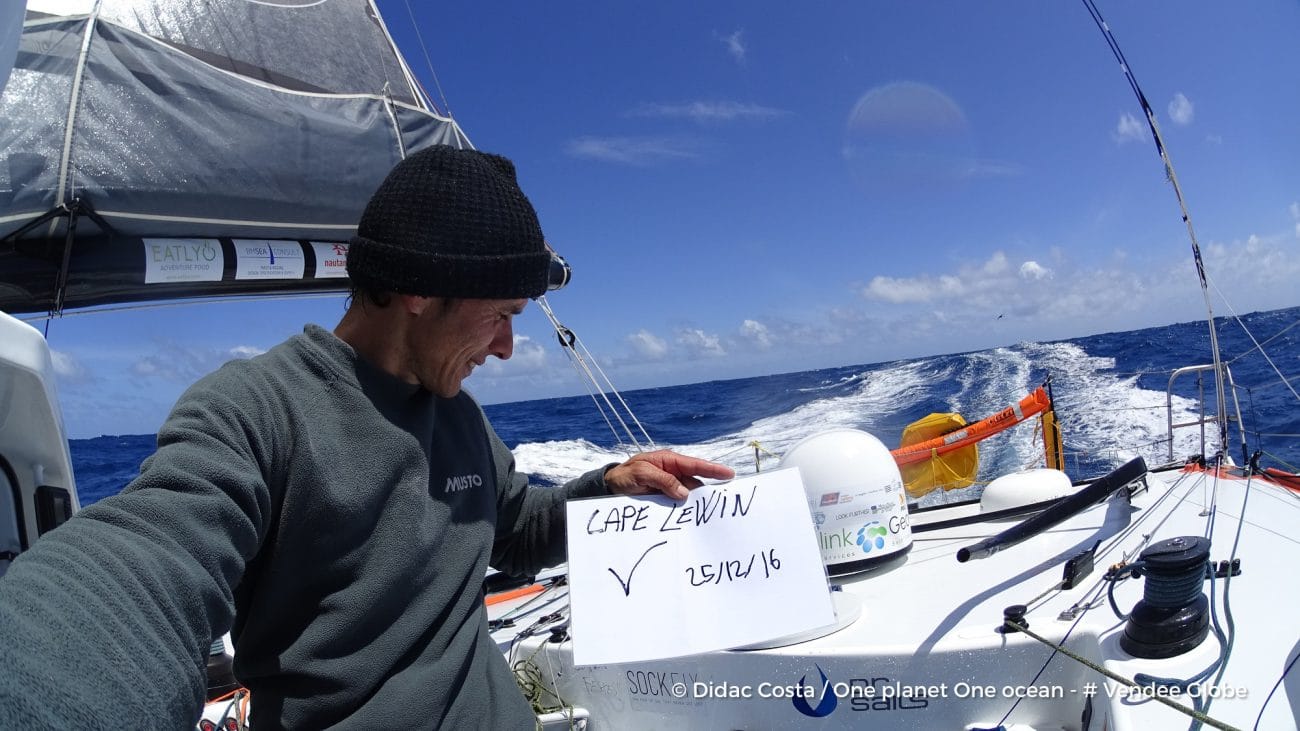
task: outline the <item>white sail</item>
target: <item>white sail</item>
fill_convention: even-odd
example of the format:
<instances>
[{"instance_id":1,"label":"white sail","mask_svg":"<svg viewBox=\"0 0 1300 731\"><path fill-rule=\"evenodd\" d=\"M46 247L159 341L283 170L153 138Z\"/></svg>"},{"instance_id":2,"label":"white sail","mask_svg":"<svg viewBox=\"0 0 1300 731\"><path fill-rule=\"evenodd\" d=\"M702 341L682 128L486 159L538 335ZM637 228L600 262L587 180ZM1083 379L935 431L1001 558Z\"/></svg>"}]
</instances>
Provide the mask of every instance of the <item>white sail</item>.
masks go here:
<instances>
[{"instance_id":1,"label":"white sail","mask_svg":"<svg viewBox=\"0 0 1300 731\"><path fill-rule=\"evenodd\" d=\"M433 143L469 144L455 122L432 109L391 40L373 4L215 0L198 6L163 0L103 0L94 3L37 1L29 4L11 77L0 102L0 309L10 312L48 311L104 303L221 294L340 289L345 279L327 276L310 242L341 242L349 239L365 201L391 166L410 151ZM264 243L261 250L302 263L274 277L243 277L237 241L280 242L281 250ZM207 268L201 276L152 277L147 257L183 256L194 239L202 241Z\"/></svg>"}]
</instances>

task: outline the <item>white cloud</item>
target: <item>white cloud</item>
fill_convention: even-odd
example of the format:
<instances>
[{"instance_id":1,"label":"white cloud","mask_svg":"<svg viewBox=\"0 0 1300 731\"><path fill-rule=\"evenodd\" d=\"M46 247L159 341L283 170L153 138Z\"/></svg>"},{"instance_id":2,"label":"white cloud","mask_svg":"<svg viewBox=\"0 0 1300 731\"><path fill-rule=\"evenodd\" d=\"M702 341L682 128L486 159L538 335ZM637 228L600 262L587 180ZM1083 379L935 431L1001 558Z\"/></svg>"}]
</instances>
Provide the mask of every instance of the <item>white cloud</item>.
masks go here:
<instances>
[{"instance_id":1,"label":"white cloud","mask_svg":"<svg viewBox=\"0 0 1300 731\"><path fill-rule=\"evenodd\" d=\"M1178 92L1168 106L1168 112L1172 121L1177 125L1184 126L1191 124L1194 118L1194 107L1184 94Z\"/></svg>"},{"instance_id":2,"label":"white cloud","mask_svg":"<svg viewBox=\"0 0 1300 731\"><path fill-rule=\"evenodd\" d=\"M897 278L882 276L874 277L863 292L864 297L898 304L927 302L937 297L959 296L963 291L964 286L959 276L943 275L937 278L925 275L917 278Z\"/></svg>"},{"instance_id":3,"label":"white cloud","mask_svg":"<svg viewBox=\"0 0 1300 731\"><path fill-rule=\"evenodd\" d=\"M514 334L512 356L507 362L496 358L490 358L479 368L491 377L506 377L543 372L548 367L547 349L527 335Z\"/></svg>"},{"instance_id":4,"label":"white cloud","mask_svg":"<svg viewBox=\"0 0 1300 731\"><path fill-rule=\"evenodd\" d=\"M965 307L984 308L999 313L1028 296L1025 289L1036 289L1039 281L1052 278L1053 271L1034 260L1027 260L1014 268L1003 251L994 251L985 261L963 264L955 273L927 274L912 278L874 277L861 293L867 299L900 305L932 303L937 307L945 307L959 299Z\"/></svg>"},{"instance_id":5,"label":"white cloud","mask_svg":"<svg viewBox=\"0 0 1300 731\"><path fill-rule=\"evenodd\" d=\"M1007 258L1002 251L997 251L980 267L985 275L998 275L1006 272L1009 267Z\"/></svg>"},{"instance_id":6,"label":"white cloud","mask_svg":"<svg viewBox=\"0 0 1300 731\"><path fill-rule=\"evenodd\" d=\"M1044 267L1037 262L1031 260L1023 263L1019 270L1019 274L1022 279L1027 279L1040 280L1052 277L1052 271Z\"/></svg>"},{"instance_id":7,"label":"white cloud","mask_svg":"<svg viewBox=\"0 0 1300 731\"><path fill-rule=\"evenodd\" d=\"M511 362L515 362L524 369L533 370L541 370L547 363L547 350L543 345L532 340L529 336L516 334L514 338L513 352Z\"/></svg>"},{"instance_id":8,"label":"white cloud","mask_svg":"<svg viewBox=\"0 0 1300 731\"><path fill-rule=\"evenodd\" d=\"M746 319L742 324L740 330L741 337L753 343L759 348L765 350L771 348L772 342L769 330L764 324L754 320Z\"/></svg>"},{"instance_id":9,"label":"white cloud","mask_svg":"<svg viewBox=\"0 0 1300 731\"><path fill-rule=\"evenodd\" d=\"M728 35L719 37L727 51L737 63L743 65L746 59L747 49L744 42L743 36L744 30L740 29Z\"/></svg>"},{"instance_id":10,"label":"white cloud","mask_svg":"<svg viewBox=\"0 0 1300 731\"><path fill-rule=\"evenodd\" d=\"M726 355L726 351L721 344L719 336L707 333L697 328L687 328L678 332L677 343L682 346L690 353L697 356L720 357Z\"/></svg>"},{"instance_id":11,"label":"white cloud","mask_svg":"<svg viewBox=\"0 0 1300 731\"><path fill-rule=\"evenodd\" d=\"M699 156L696 144L686 139L665 137L594 137L588 136L569 141L566 151L572 156L616 163L646 166L668 161L695 158Z\"/></svg>"},{"instance_id":12,"label":"white cloud","mask_svg":"<svg viewBox=\"0 0 1300 731\"><path fill-rule=\"evenodd\" d=\"M733 101L696 101L682 104L642 104L629 113L630 116L645 117L684 118L700 123L723 122L739 119L763 120L788 115L788 111L756 104Z\"/></svg>"},{"instance_id":13,"label":"white cloud","mask_svg":"<svg viewBox=\"0 0 1300 731\"><path fill-rule=\"evenodd\" d=\"M666 341L643 329L625 338L639 357L648 360L661 360L668 355L668 346Z\"/></svg>"},{"instance_id":14,"label":"white cloud","mask_svg":"<svg viewBox=\"0 0 1300 731\"><path fill-rule=\"evenodd\" d=\"M848 343L870 337L902 352L953 352L958 349L978 349L1000 342L996 339L1058 339L1194 319L1204 312L1191 259L1180 245L1162 260L1148 254L1128 260L1122 253L1102 260L1070 260L1068 251L1060 250L1012 265L1003 272L998 253L984 260L963 263L952 270L913 277L878 278L860 292L873 303L864 308L861 322L842 316L836 320ZM1201 246L1215 297L1227 298L1227 306L1216 304L1216 312L1268 310L1295 305L1293 282L1300 277L1300 259L1294 256L1296 241L1290 231L1272 236L1252 235L1234 241L1208 240ZM1300 223L1300 201L1294 213Z\"/></svg>"},{"instance_id":15,"label":"white cloud","mask_svg":"<svg viewBox=\"0 0 1300 731\"><path fill-rule=\"evenodd\" d=\"M1141 123L1137 118L1130 113L1124 113L1120 118L1114 133L1114 137L1117 143L1121 144L1132 141L1142 141L1146 135L1146 126Z\"/></svg>"},{"instance_id":16,"label":"white cloud","mask_svg":"<svg viewBox=\"0 0 1300 731\"><path fill-rule=\"evenodd\" d=\"M51 349L51 355L52 363L56 377L60 382L75 383L84 383L94 379L92 375L75 357L68 353Z\"/></svg>"},{"instance_id":17,"label":"white cloud","mask_svg":"<svg viewBox=\"0 0 1300 731\"><path fill-rule=\"evenodd\" d=\"M131 372L138 376L188 384L214 371L227 361L238 359L245 359L264 353L264 349L250 345L238 345L223 349L181 344L170 340L157 340L155 344L155 353L138 358L131 366Z\"/></svg>"}]
</instances>

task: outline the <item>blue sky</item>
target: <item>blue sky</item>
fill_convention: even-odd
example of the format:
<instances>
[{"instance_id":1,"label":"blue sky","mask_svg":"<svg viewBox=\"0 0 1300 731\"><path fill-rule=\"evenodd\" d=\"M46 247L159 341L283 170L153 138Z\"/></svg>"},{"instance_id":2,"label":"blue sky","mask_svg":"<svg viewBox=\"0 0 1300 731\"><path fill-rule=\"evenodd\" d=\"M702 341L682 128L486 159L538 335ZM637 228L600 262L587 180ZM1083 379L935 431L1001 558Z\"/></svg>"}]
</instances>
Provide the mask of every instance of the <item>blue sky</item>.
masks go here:
<instances>
[{"instance_id":1,"label":"blue sky","mask_svg":"<svg viewBox=\"0 0 1300 731\"><path fill-rule=\"evenodd\" d=\"M512 157L549 240L574 265L574 282L549 301L623 389L893 360L1187 321L1204 316L1186 229L1132 93L1083 4L1064 0L985 3L879 0L855 3L510 3L410 4L451 110L477 147ZM1255 0L1247 3L1105 2L1099 4L1158 115L1217 293L1216 315L1300 305L1300 43L1300 2ZM255 355L314 321L331 328L343 311L341 297L287 302L230 304L67 317L50 327L70 436L154 432L182 388L228 358ZM583 393L543 315L533 306L518 322L515 359L480 369L466 385L486 403ZM380 10L419 78L438 97L405 3L380 2Z\"/></svg>"}]
</instances>

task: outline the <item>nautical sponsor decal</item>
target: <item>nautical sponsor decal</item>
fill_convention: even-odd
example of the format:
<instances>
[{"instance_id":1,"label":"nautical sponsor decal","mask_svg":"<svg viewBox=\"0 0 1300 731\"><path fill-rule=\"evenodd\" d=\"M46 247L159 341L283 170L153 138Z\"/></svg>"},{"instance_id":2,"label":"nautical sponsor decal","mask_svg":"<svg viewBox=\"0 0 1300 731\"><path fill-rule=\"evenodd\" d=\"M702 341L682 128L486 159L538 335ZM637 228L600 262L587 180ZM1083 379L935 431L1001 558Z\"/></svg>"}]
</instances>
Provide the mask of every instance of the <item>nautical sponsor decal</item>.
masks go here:
<instances>
[{"instance_id":1,"label":"nautical sponsor decal","mask_svg":"<svg viewBox=\"0 0 1300 731\"><path fill-rule=\"evenodd\" d=\"M236 280L275 279L302 279L305 271L305 257L301 245L296 241L280 241L260 239L233 239L236 256Z\"/></svg>"},{"instance_id":2,"label":"nautical sponsor decal","mask_svg":"<svg viewBox=\"0 0 1300 731\"><path fill-rule=\"evenodd\" d=\"M699 681L699 673L657 670L628 670L625 674L628 694L635 696L646 696L679 699L689 694L682 689L689 689Z\"/></svg>"},{"instance_id":3,"label":"nautical sponsor decal","mask_svg":"<svg viewBox=\"0 0 1300 731\"><path fill-rule=\"evenodd\" d=\"M792 698L793 706L803 715L815 718L821 718L827 716L835 710L838 704L838 699L831 686L830 680L818 664L817 670L821 680L819 695L815 707L811 701L815 700L800 695ZM806 686L807 676L800 677L799 685Z\"/></svg>"},{"instance_id":4,"label":"nautical sponsor decal","mask_svg":"<svg viewBox=\"0 0 1300 731\"><path fill-rule=\"evenodd\" d=\"M651 711L656 713L673 712L679 708L682 712L691 712L694 708L702 705L704 701L693 696L690 691L696 685L707 681L701 679L701 673L681 670L676 671L664 668L648 670L628 670L624 672L624 687L631 709Z\"/></svg>"},{"instance_id":5,"label":"nautical sponsor decal","mask_svg":"<svg viewBox=\"0 0 1300 731\"><path fill-rule=\"evenodd\" d=\"M852 549L850 554L832 554L831 559L840 560L850 557L858 552L868 553L896 548L900 542L895 536L908 526L907 515L890 517L886 523L876 520L869 521L857 529L845 528L829 532L818 530L819 547L824 551Z\"/></svg>"},{"instance_id":6,"label":"nautical sponsor decal","mask_svg":"<svg viewBox=\"0 0 1300 731\"><path fill-rule=\"evenodd\" d=\"M315 279L336 278L347 278L346 263L348 244L340 243L333 243L311 242L316 262Z\"/></svg>"},{"instance_id":7,"label":"nautical sponsor decal","mask_svg":"<svg viewBox=\"0 0 1300 731\"><path fill-rule=\"evenodd\" d=\"M890 533L896 535L905 530L910 528L910 522L908 514L904 514L891 516L888 521L888 526Z\"/></svg>"},{"instance_id":8,"label":"nautical sponsor decal","mask_svg":"<svg viewBox=\"0 0 1300 731\"><path fill-rule=\"evenodd\" d=\"M143 242L145 262L145 284L182 282L221 281L224 269L224 258L220 242L214 239L199 239L189 238L167 239L145 238Z\"/></svg>"},{"instance_id":9,"label":"nautical sponsor decal","mask_svg":"<svg viewBox=\"0 0 1300 731\"><path fill-rule=\"evenodd\" d=\"M840 494L839 492L822 493L820 500L820 507L824 507L834 505L839 502Z\"/></svg>"},{"instance_id":10,"label":"nautical sponsor decal","mask_svg":"<svg viewBox=\"0 0 1300 731\"><path fill-rule=\"evenodd\" d=\"M824 532L818 529L818 538L819 546L823 552L837 549L841 549L853 547L853 533L846 529L842 529L832 532Z\"/></svg>"},{"instance_id":11,"label":"nautical sponsor decal","mask_svg":"<svg viewBox=\"0 0 1300 731\"><path fill-rule=\"evenodd\" d=\"M818 683L809 684L807 674L801 677L795 687L802 687L811 692L797 693L791 697L792 706L802 715L814 718L824 718L840 707L840 700L847 701L847 707L854 712L881 711L912 711L928 709L932 699L947 697L946 684L936 685L905 685L888 677L852 677L844 681L833 681L818 665L816 668L820 679Z\"/></svg>"},{"instance_id":12,"label":"nautical sponsor decal","mask_svg":"<svg viewBox=\"0 0 1300 731\"><path fill-rule=\"evenodd\" d=\"M885 538L888 534L888 530L877 521L872 521L859 528L856 534L855 544L860 547L863 553L870 553L874 550L880 550L885 548L886 544Z\"/></svg>"},{"instance_id":13,"label":"nautical sponsor decal","mask_svg":"<svg viewBox=\"0 0 1300 731\"><path fill-rule=\"evenodd\" d=\"M448 476L444 492L448 493L464 491L473 487L480 487L483 483L481 476L477 474L466 474L468 475Z\"/></svg>"}]
</instances>

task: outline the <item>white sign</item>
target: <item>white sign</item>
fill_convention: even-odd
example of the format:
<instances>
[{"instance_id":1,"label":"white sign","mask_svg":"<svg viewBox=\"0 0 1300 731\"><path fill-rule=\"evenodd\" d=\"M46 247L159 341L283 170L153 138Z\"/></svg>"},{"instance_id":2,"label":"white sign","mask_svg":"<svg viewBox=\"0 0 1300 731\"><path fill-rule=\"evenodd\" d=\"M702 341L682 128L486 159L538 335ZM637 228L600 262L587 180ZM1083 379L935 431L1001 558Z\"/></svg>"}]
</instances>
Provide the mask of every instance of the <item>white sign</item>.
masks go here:
<instances>
[{"instance_id":1,"label":"white sign","mask_svg":"<svg viewBox=\"0 0 1300 731\"><path fill-rule=\"evenodd\" d=\"M295 241L290 241L235 239L233 242L236 254L236 279L303 279L305 268L305 258L301 245Z\"/></svg>"},{"instance_id":2,"label":"white sign","mask_svg":"<svg viewBox=\"0 0 1300 731\"><path fill-rule=\"evenodd\" d=\"M316 263L315 278L319 279L330 278L347 278L346 263L346 256L349 244L341 243L331 243L311 242L315 256Z\"/></svg>"},{"instance_id":3,"label":"white sign","mask_svg":"<svg viewBox=\"0 0 1300 731\"><path fill-rule=\"evenodd\" d=\"M567 502L570 602L575 665L582 666L662 659L743 646L827 626L835 621L828 583L798 470L786 469L694 489L684 502L661 496L615 496Z\"/></svg>"},{"instance_id":4,"label":"white sign","mask_svg":"<svg viewBox=\"0 0 1300 731\"><path fill-rule=\"evenodd\" d=\"M209 281L221 281L224 269L224 258L220 241L213 239L196 239L190 238L162 239L144 238L143 242L145 261L145 284L180 282Z\"/></svg>"}]
</instances>

